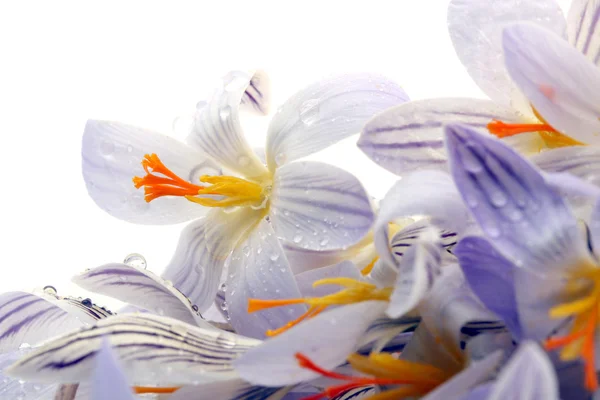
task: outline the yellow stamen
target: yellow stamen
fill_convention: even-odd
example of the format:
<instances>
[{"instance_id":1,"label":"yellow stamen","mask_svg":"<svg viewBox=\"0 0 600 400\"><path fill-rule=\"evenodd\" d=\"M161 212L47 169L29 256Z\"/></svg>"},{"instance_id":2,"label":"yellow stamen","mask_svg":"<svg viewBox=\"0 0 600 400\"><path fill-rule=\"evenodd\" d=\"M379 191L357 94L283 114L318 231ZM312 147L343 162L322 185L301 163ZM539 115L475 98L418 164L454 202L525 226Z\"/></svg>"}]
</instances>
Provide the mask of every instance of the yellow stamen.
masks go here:
<instances>
[{"instance_id":1,"label":"yellow stamen","mask_svg":"<svg viewBox=\"0 0 600 400\"><path fill-rule=\"evenodd\" d=\"M366 267L361 270L361 274L364 276L370 274L370 273L374 267L375 263L378 261L379 257L380 256L376 256Z\"/></svg>"},{"instance_id":2,"label":"yellow stamen","mask_svg":"<svg viewBox=\"0 0 600 400\"><path fill-rule=\"evenodd\" d=\"M200 182L210 184L206 186L195 185L179 177L165 166L156 154L147 154L141 163L147 175L143 177L133 177L133 183L136 188L144 187L145 193L145 199L148 203L157 198L165 196L181 196L192 202L208 207L258 206L262 206L268 194L268 185L264 185L233 176L212 176L204 175L199 178ZM202 197L197 196L222 196L222 198ZM154 174L162 174L160 176Z\"/></svg>"},{"instance_id":3,"label":"yellow stamen","mask_svg":"<svg viewBox=\"0 0 600 400\"><path fill-rule=\"evenodd\" d=\"M379 353L375 354L370 354L368 357L357 354L353 354L348 357L348 361L353 368L358 371L381 378L397 379L399 378L409 380L415 385L438 385L450 377L451 375L438 368L433 366L395 358L391 354L385 353Z\"/></svg>"}]
</instances>

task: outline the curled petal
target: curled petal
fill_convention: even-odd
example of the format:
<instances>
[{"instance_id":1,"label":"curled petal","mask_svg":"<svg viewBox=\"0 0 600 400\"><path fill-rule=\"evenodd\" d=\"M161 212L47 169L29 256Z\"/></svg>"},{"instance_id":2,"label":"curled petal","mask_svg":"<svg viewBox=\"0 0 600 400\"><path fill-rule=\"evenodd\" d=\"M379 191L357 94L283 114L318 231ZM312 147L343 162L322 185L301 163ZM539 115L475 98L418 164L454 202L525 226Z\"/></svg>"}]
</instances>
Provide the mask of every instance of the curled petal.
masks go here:
<instances>
[{"instance_id":1,"label":"curled petal","mask_svg":"<svg viewBox=\"0 0 600 400\"><path fill-rule=\"evenodd\" d=\"M555 0L533 0L525 2L519 2L511 0L500 1L452 0L448 7L448 29L455 49L460 60L478 86L495 102L506 107L511 107L530 115L531 111L526 101L510 79L503 64L502 49L502 29L507 23L523 21L533 22L559 35L564 36L566 28L565 19L559 6Z\"/></svg>"},{"instance_id":2,"label":"curled petal","mask_svg":"<svg viewBox=\"0 0 600 400\"><path fill-rule=\"evenodd\" d=\"M364 123L374 115L390 107L408 101L408 96L397 84L381 76L365 74L349 74L330 78L307 87L290 98L277 112L270 124L267 141L267 161L269 169L273 171L276 167L319 151L351 135L359 133Z\"/></svg>"},{"instance_id":3,"label":"curled petal","mask_svg":"<svg viewBox=\"0 0 600 400\"><path fill-rule=\"evenodd\" d=\"M355 351L361 336L372 322L383 315L387 303L379 301L368 301L336 308L318 315L273 338L266 341L260 346L248 352L235 363L236 370L242 378L254 384L268 386L280 386L294 384L309 380L319 376L315 373L303 368L298 363L295 354L299 352L305 355L322 368L332 369L343 363L349 354Z\"/></svg>"},{"instance_id":4,"label":"curled petal","mask_svg":"<svg viewBox=\"0 0 600 400\"><path fill-rule=\"evenodd\" d=\"M502 255L517 266L542 272L559 271L575 266L580 262L588 259L587 249L579 231L576 220L564 200L546 184L544 178L533 165L499 141L482 135L468 127L459 125L449 125L446 129L446 142L449 153L451 170L456 184L466 204L486 235Z\"/></svg>"},{"instance_id":5,"label":"curled petal","mask_svg":"<svg viewBox=\"0 0 600 400\"><path fill-rule=\"evenodd\" d=\"M91 400L102 400L106 399L117 400L133 400L134 398L130 387L113 352L108 344L107 340L103 340L102 344L96 359L96 366L91 379Z\"/></svg>"},{"instance_id":6,"label":"curled petal","mask_svg":"<svg viewBox=\"0 0 600 400\"><path fill-rule=\"evenodd\" d=\"M261 342L231 333L202 329L174 319L146 314L115 316L99 321L97 325L74 332L53 340L36 349L7 369L7 374L24 379L43 382L59 382L70 383L86 380L94 369L95 361L104 339L108 341L116 355L120 360L124 371L130 381L138 383L176 385L194 382L228 379L235 377L232 365L232 361Z\"/></svg>"},{"instance_id":7,"label":"curled petal","mask_svg":"<svg viewBox=\"0 0 600 400\"><path fill-rule=\"evenodd\" d=\"M600 15L600 1L596 0L574 0L570 6L567 21L567 31L569 43L585 55L594 64L599 65L600 59L600 26L598 22Z\"/></svg>"},{"instance_id":8,"label":"curled petal","mask_svg":"<svg viewBox=\"0 0 600 400\"><path fill-rule=\"evenodd\" d=\"M167 167L177 175L190 181L196 181L201 175L208 174L214 175L221 173L218 167L199 152L172 138L144 129L116 122L88 120L83 136L82 151L82 167L83 175L89 194L99 207L115 217L134 223L145 224L171 224L183 222L206 214L206 209L179 197L160 197L149 203L144 200L144 193L142 189L136 189L132 181L135 176L144 177L145 172L141 164L145 154L156 153Z\"/></svg>"},{"instance_id":9,"label":"curled petal","mask_svg":"<svg viewBox=\"0 0 600 400\"><path fill-rule=\"evenodd\" d=\"M600 70L580 53L561 38L542 28L529 24L515 24L504 29L503 42L506 66L511 77L545 121L558 131L571 136L581 142L591 144L598 142L600 133Z\"/></svg>"},{"instance_id":10,"label":"curled petal","mask_svg":"<svg viewBox=\"0 0 600 400\"><path fill-rule=\"evenodd\" d=\"M248 93L256 93L251 90L246 91L252 81L252 76L243 72L234 72L225 77L223 84L215 92L207 105L196 112L194 128L187 138L187 143L208 155L219 164L250 179L259 179L265 176L267 171L246 141L241 127L239 115L240 103L248 100ZM260 107L266 106L261 103Z\"/></svg>"},{"instance_id":11,"label":"curled petal","mask_svg":"<svg viewBox=\"0 0 600 400\"><path fill-rule=\"evenodd\" d=\"M271 197L271 216L273 227L279 237L296 246L316 250L328 250L348 247L358 242L368 233L374 220L374 215L368 195L359 181L352 175L342 169L318 162L295 162L277 169Z\"/></svg>"}]
</instances>

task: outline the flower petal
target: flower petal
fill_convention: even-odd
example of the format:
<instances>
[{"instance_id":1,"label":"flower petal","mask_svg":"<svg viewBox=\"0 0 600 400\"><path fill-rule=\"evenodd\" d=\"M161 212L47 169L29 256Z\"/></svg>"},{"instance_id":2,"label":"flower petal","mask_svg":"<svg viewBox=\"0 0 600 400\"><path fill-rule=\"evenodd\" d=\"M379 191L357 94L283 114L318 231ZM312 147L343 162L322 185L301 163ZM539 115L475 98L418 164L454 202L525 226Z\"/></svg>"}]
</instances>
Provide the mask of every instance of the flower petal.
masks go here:
<instances>
[{"instance_id":1,"label":"flower petal","mask_svg":"<svg viewBox=\"0 0 600 400\"><path fill-rule=\"evenodd\" d=\"M549 187L566 196L581 196L585 197L596 198L600 196L600 187L583 179L569 173L545 173L544 176L546 182Z\"/></svg>"},{"instance_id":2,"label":"flower petal","mask_svg":"<svg viewBox=\"0 0 600 400\"><path fill-rule=\"evenodd\" d=\"M79 286L92 292L112 297L122 301L145 309L153 313L177 319L192 325L197 325L207 329L213 328L209 323L204 321L197 311L193 310L189 300L169 283L149 271L124 264L116 263L111 263L87 270L73 277L72 281Z\"/></svg>"},{"instance_id":3,"label":"flower petal","mask_svg":"<svg viewBox=\"0 0 600 400\"><path fill-rule=\"evenodd\" d=\"M181 233L178 245L173 257L163 273L162 277L172 282L173 286L189 298L190 302L198 307L199 312L205 312L214 302L222 273L223 263L210 256L205 239L205 226L207 218L194 221L187 225Z\"/></svg>"},{"instance_id":4,"label":"flower petal","mask_svg":"<svg viewBox=\"0 0 600 400\"><path fill-rule=\"evenodd\" d=\"M269 128L267 142L267 163L272 172L276 167L319 151L343 139L359 132L366 121L376 114L390 107L407 101L408 97L401 87L384 77L370 74L350 74L333 77L313 84L293 96L284 103L273 118Z\"/></svg>"},{"instance_id":5,"label":"flower petal","mask_svg":"<svg viewBox=\"0 0 600 400\"><path fill-rule=\"evenodd\" d=\"M259 115L265 115L269 114L271 103L271 84L268 75L263 71L255 71L250 81L243 94L240 105L240 110L244 110ZM228 75L225 80L230 81L235 78L236 72L233 72Z\"/></svg>"},{"instance_id":6,"label":"flower petal","mask_svg":"<svg viewBox=\"0 0 600 400\"><path fill-rule=\"evenodd\" d=\"M404 227L393 236L389 244L389 250L395 262L394 265L400 265L404 256L406 251L415 243L423 238L423 235L430 231L435 231L436 239L444 250L450 250L457 242L458 233L440 229L430 224L430 222L426 219L422 219Z\"/></svg>"},{"instance_id":7,"label":"flower petal","mask_svg":"<svg viewBox=\"0 0 600 400\"><path fill-rule=\"evenodd\" d=\"M599 66L600 58L600 30L598 25L598 21L600 17L600 2L596 0L574 0L570 6L567 21L568 37L569 41L574 47L587 56L587 58L595 64Z\"/></svg>"},{"instance_id":8,"label":"flower petal","mask_svg":"<svg viewBox=\"0 0 600 400\"><path fill-rule=\"evenodd\" d=\"M597 201L591 216L590 221L588 225L589 229L589 236L590 236L588 240L590 240L592 249L596 255L596 257L600 257L600 201Z\"/></svg>"},{"instance_id":9,"label":"flower petal","mask_svg":"<svg viewBox=\"0 0 600 400\"><path fill-rule=\"evenodd\" d=\"M294 276L302 297L320 297L334 293L340 290L338 285L320 285L313 288L313 283L318 280L323 279L330 278L345 277L356 280L362 280L362 276L358 268L350 261L342 261L340 263L307 271Z\"/></svg>"},{"instance_id":10,"label":"flower petal","mask_svg":"<svg viewBox=\"0 0 600 400\"><path fill-rule=\"evenodd\" d=\"M517 400L535 400L540 399L555 400L559 400L558 380L552 364L545 352L534 342L526 341L521 343L517 350L499 374L488 399L489 400L514 399Z\"/></svg>"},{"instance_id":11,"label":"flower petal","mask_svg":"<svg viewBox=\"0 0 600 400\"><path fill-rule=\"evenodd\" d=\"M598 143L600 132L600 70L569 44L549 31L531 24L515 24L504 29L503 40L506 67L511 77L539 113L552 127L584 143Z\"/></svg>"},{"instance_id":12,"label":"flower petal","mask_svg":"<svg viewBox=\"0 0 600 400\"><path fill-rule=\"evenodd\" d=\"M130 222L142 224L171 224L183 222L206 214L206 209L179 197L161 197L149 203L145 201L143 189L136 189L132 181L133 177L146 175L141 163L145 154L156 153L167 167L180 177L193 181L205 174L221 174L219 167L200 153L172 138L144 129L116 122L91 120L87 122L83 136L82 153L82 169L88 192L98 206L113 216Z\"/></svg>"},{"instance_id":13,"label":"flower petal","mask_svg":"<svg viewBox=\"0 0 600 400\"><path fill-rule=\"evenodd\" d=\"M521 325L518 313L513 274L514 265L500 255L486 239L480 237L470 236L462 239L452 252L458 257L460 266L470 287L486 307L501 317L517 340L521 337Z\"/></svg>"},{"instance_id":14,"label":"flower petal","mask_svg":"<svg viewBox=\"0 0 600 400\"><path fill-rule=\"evenodd\" d=\"M343 248L356 243L368 233L374 220L374 215L368 195L359 181L351 174L339 168L319 162L296 162L278 168L275 175L271 199L271 216L273 227L279 237L300 247L317 250L327 250Z\"/></svg>"},{"instance_id":15,"label":"flower petal","mask_svg":"<svg viewBox=\"0 0 600 400\"><path fill-rule=\"evenodd\" d=\"M368 354L372 352L379 352L385 349L392 352L397 351L401 351L410 340L413 333L421 321L420 317L412 316L408 316L394 319L384 316L373 321L366 330L360 341L360 347L359 352Z\"/></svg>"},{"instance_id":16,"label":"flower petal","mask_svg":"<svg viewBox=\"0 0 600 400\"><path fill-rule=\"evenodd\" d=\"M571 146L545 151L531 157L531 161L541 169L548 173L567 173L578 177L585 180L594 185L600 186L600 146Z\"/></svg>"},{"instance_id":17,"label":"flower petal","mask_svg":"<svg viewBox=\"0 0 600 400\"><path fill-rule=\"evenodd\" d=\"M377 255L375 248L373 244L372 236L368 233L362 240L355 244L344 249L326 250L313 250L300 247L294 243L281 242L291 267L295 274L299 274L314 269L334 265L346 260L350 260L360 269L365 268Z\"/></svg>"},{"instance_id":18,"label":"flower petal","mask_svg":"<svg viewBox=\"0 0 600 400\"><path fill-rule=\"evenodd\" d=\"M309 380L319 376L315 373L301 367L294 355L299 352L305 355L322 368L331 369L336 367L345 361L346 357L355 350L361 336L372 322L382 315L387 303L378 301L368 301L336 308L318 315L273 338L266 341L260 346L249 351L234 363L236 370L242 378L254 384L269 386L278 386L294 384Z\"/></svg>"},{"instance_id":19,"label":"flower petal","mask_svg":"<svg viewBox=\"0 0 600 400\"><path fill-rule=\"evenodd\" d=\"M373 117L364 127L357 145L370 158L379 165L398 175L417 169L447 169L447 158L443 140L443 125L450 123L464 123L484 130L492 120L509 121L517 122L523 118L514 111L498 105L488 100L461 98L440 98L411 101L389 109ZM540 148L539 134L536 141L530 140L530 150Z\"/></svg>"},{"instance_id":20,"label":"flower petal","mask_svg":"<svg viewBox=\"0 0 600 400\"><path fill-rule=\"evenodd\" d=\"M90 376L103 339L107 339L120 360L128 379L136 383L163 384L174 385L234 378L235 374L232 367L232 361L251 348L257 345L261 342L227 332L202 329L174 319L148 314L115 316L99 321L95 326L71 333L51 341L33 351L6 370L9 375L28 380L44 382L61 382L70 383L85 380Z\"/></svg>"},{"instance_id":21,"label":"flower petal","mask_svg":"<svg viewBox=\"0 0 600 400\"><path fill-rule=\"evenodd\" d=\"M258 179L264 177L267 171L246 141L241 127L239 115L240 103L248 98L252 91L245 91L251 84L253 77L246 73L237 71L226 76L222 84L215 92L207 105L196 112L194 128L187 138L188 144L200 150L214 159L217 163L250 179ZM260 107L265 107L261 102Z\"/></svg>"},{"instance_id":22,"label":"flower petal","mask_svg":"<svg viewBox=\"0 0 600 400\"><path fill-rule=\"evenodd\" d=\"M121 368L106 339L104 339L100 349L96 358L96 364L91 381L91 400L103 400L107 399L116 400L133 400L134 398L131 388L121 370Z\"/></svg>"},{"instance_id":23,"label":"flower petal","mask_svg":"<svg viewBox=\"0 0 600 400\"><path fill-rule=\"evenodd\" d=\"M269 309L250 314L248 310L248 299L253 298L279 299L290 298L297 298L301 296L282 248L268 221L262 220L245 242L237 246L232 255L230 261L226 293L226 301L232 326L240 334L251 337L264 338L266 330L280 328L292 319L300 317L305 310L304 306L293 306Z\"/></svg>"},{"instance_id":24,"label":"flower petal","mask_svg":"<svg viewBox=\"0 0 600 400\"><path fill-rule=\"evenodd\" d=\"M506 1L452 0L448 8L448 28L455 49L460 60L478 86L494 101L502 106L515 108L527 114L531 114L530 108L508 76L502 58L502 29L507 23L523 21L531 21L559 35L564 36L566 28L565 19L559 6L555 0L531 0L526 2Z\"/></svg>"},{"instance_id":25,"label":"flower petal","mask_svg":"<svg viewBox=\"0 0 600 400\"><path fill-rule=\"evenodd\" d=\"M435 228L429 226L429 229L424 230L417 241L407 250L398 271L398 275L386 314L392 318L397 318L407 313L418 305L433 285L436 278L440 273L441 256L442 248L439 238L439 234Z\"/></svg>"},{"instance_id":26,"label":"flower petal","mask_svg":"<svg viewBox=\"0 0 600 400\"><path fill-rule=\"evenodd\" d=\"M186 386L178 390L169 397L169 400L281 400L290 389L286 388L255 386L250 384L241 379L234 379L232 380L222 381L198 385L194 385Z\"/></svg>"},{"instance_id":27,"label":"flower petal","mask_svg":"<svg viewBox=\"0 0 600 400\"><path fill-rule=\"evenodd\" d=\"M27 400L51 400L49 399L64 400L60 397L54 395L60 387L56 384L52 383L48 384L41 384L37 382L28 382L12 378L5 375L3 371L9 366L30 351L30 349L21 349L4 353L0 353L0 378L0 398L10 400L18 399Z\"/></svg>"},{"instance_id":28,"label":"flower petal","mask_svg":"<svg viewBox=\"0 0 600 400\"><path fill-rule=\"evenodd\" d=\"M469 127L458 125L449 125L446 129L446 143L448 148L451 170L456 184L475 218L496 249L518 267L523 267L544 272L557 271L574 266L579 262L587 259L587 248L578 228L577 222L563 199L546 184L544 178L533 165L496 139L485 137Z\"/></svg>"}]
</instances>

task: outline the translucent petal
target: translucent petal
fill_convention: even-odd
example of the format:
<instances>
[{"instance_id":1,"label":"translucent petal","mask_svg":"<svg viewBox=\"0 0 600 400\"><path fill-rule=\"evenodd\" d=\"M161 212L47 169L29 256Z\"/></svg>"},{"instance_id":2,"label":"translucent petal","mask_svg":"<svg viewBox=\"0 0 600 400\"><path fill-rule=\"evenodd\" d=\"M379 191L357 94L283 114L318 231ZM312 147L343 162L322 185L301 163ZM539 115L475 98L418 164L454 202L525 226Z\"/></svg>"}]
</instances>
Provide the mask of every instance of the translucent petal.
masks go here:
<instances>
[{"instance_id":1,"label":"translucent petal","mask_svg":"<svg viewBox=\"0 0 600 400\"><path fill-rule=\"evenodd\" d=\"M268 132L267 145L267 163L272 172L276 167L319 151L343 139L359 132L366 121L376 114L390 107L408 101L408 96L398 85L382 76L366 74L349 74L329 78L311 85L294 95L284 103L272 119Z\"/></svg>"},{"instance_id":2,"label":"translucent petal","mask_svg":"<svg viewBox=\"0 0 600 400\"><path fill-rule=\"evenodd\" d=\"M0 353L0 384L0 398L10 400L18 399L21 400L64 400L54 396L60 386L54 383L44 384L37 382L23 381L8 376L2 371L20 358L26 355L31 349L22 349L3 353Z\"/></svg>"},{"instance_id":3,"label":"translucent petal","mask_svg":"<svg viewBox=\"0 0 600 400\"><path fill-rule=\"evenodd\" d=\"M131 388L126 379L117 360L106 339L104 339L96 359L96 365L91 380L91 400L103 400L107 399L116 400L133 400L134 398Z\"/></svg>"},{"instance_id":4,"label":"translucent petal","mask_svg":"<svg viewBox=\"0 0 600 400\"><path fill-rule=\"evenodd\" d=\"M598 66L600 62L600 27L598 23L600 16L600 1L596 0L574 0L570 6L567 20L568 38L570 43L581 52L586 55L588 59Z\"/></svg>"},{"instance_id":5,"label":"translucent petal","mask_svg":"<svg viewBox=\"0 0 600 400\"><path fill-rule=\"evenodd\" d=\"M328 250L348 247L358 242L368 233L374 220L374 216L369 197L360 182L352 175L342 169L318 162L295 162L277 169L272 192L270 214L273 226L279 237L299 247L316 250Z\"/></svg>"},{"instance_id":6,"label":"translucent petal","mask_svg":"<svg viewBox=\"0 0 600 400\"><path fill-rule=\"evenodd\" d=\"M131 222L142 224L172 224L187 221L205 214L206 209L188 201L181 197L161 197L148 204L144 199L144 190L135 188L131 178L137 176L142 177L146 174L141 164L144 155L156 153L167 168L184 179L195 181L203 174L221 174L219 168L199 152L172 138L144 129L116 122L91 120L87 122L83 136L82 151L82 165L83 175L89 194L99 207L115 217Z\"/></svg>"}]
</instances>

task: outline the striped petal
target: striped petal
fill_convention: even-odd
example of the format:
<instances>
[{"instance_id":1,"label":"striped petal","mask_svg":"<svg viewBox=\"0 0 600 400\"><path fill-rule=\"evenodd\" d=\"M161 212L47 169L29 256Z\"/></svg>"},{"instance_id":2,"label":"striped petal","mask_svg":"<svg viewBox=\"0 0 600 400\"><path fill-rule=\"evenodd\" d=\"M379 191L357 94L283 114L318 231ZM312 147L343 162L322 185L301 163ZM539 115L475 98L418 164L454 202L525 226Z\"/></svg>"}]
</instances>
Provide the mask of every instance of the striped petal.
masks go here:
<instances>
[{"instance_id":1,"label":"striped petal","mask_svg":"<svg viewBox=\"0 0 600 400\"><path fill-rule=\"evenodd\" d=\"M64 399L55 395L60 386L54 383L46 384L41 384L38 382L28 382L21 380L12 378L4 374L4 370L20 358L26 355L31 349L21 349L0 354L0 383L0 398L8 400L49 400L53 399L58 400Z\"/></svg>"},{"instance_id":2,"label":"striped petal","mask_svg":"<svg viewBox=\"0 0 600 400\"><path fill-rule=\"evenodd\" d=\"M598 23L600 16L600 1L596 0L574 0L570 6L567 20L568 38L570 43L587 57L591 61L598 66L600 65L600 27Z\"/></svg>"},{"instance_id":3,"label":"striped petal","mask_svg":"<svg viewBox=\"0 0 600 400\"><path fill-rule=\"evenodd\" d=\"M235 363L236 370L242 378L254 384L269 386L278 386L295 384L318 377L315 373L299 366L295 356L298 352L305 355L322 368L332 369L343 363L349 354L356 350L360 338L372 322L383 315L387 303L378 301L368 301L336 308L318 315L273 338L266 341L260 346L249 351Z\"/></svg>"},{"instance_id":4,"label":"striped petal","mask_svg":"<svg viewBox=\"0 0 600 400\"><path fill-rule=\"evenodd\" d=\"M523 118L511 109L500 106L488 100L461 98L441 98L411 101L389 109L375 116L364 127L357 145L368 157L381 166L398 175L417 169L447 169L447 158L443 140L443 125L450 123L463 123L484 130L492 120L519 122ZM535 133L531 135L519 135L516 145L524 152L540 149L541 143L539 135Z\"/></svg>"},{"instance_id":5,"label":"striped petal","mask_svg":"<svg viewBox=\"0 0 600 400\"><path fill-rule=\"evenodd\" d=\"M107 399L116 400L134 400L131 388L122 372L118 362L106 339L102 341L103 342L96 358L96 365L91 380L91 400L103 400Z\"/></svg>"},{"instance_id":6,"label":"striped petal","mask_svg":"<svg viewBox=\"0 0 600 400\"><path fill-rule=\"evenodd\" d=\"M205 321L193 308L189 300L170 283L149 271L124 264L112 263L87 270L71 279L79 286L92 292L112 297L135 306L141 307L153 313L177 319L192 325L196 325L209 329L213 327Z\"/></svg>"},{"instance_id":7,"label":"striped petal","mask_svg":"<svg viewBox=\"0 0 600 400\"><path fill-rule=\"evenodd\" d=\"M600 128L600 70L569 44L549 31L534 25L526 24L515 24L504 29L503 40L506 67L511 77L539 113L552 127L584 143L592 144L599 142Z\"/></svg>"},{"instance_id":8,"label":"striped petal","mask_svg":"<svg viewBox=\"0 0 600 400\"><path fill-rule=\"evenodd\" d=\"M370 74L350 74L333 77L316 83L299 92L284 103L273 118L269 128L267 142L267 162L270 170L274 171L276 167L319 151L343 139L359 132L366 121L376 114L390 107L408 101L408 96L398 85L384 77Z\"/></svg>"},{"instance_id":9,"label":"striped petal","mask_svg":"<svg viewBox=\"0 0 600 400\"><path fill-rule=\"evenodd\" d=\"M192 304L196 306L200 312L206 311L213 303L219 286L223 265L219 260L210 256L205 237L207 219L199 219L192 222L185 227L180 236L177 248L169 264L161 276L165 279L171 281L174 287L186 296Z\"/></svg>"},{"instance_id":10,"label":"striped petal","mask_svg":"<svg viewBox=\"0 0 600 400\"><path fill-rule=\"evenodd\" d=\"M398 274L393 292L390 298L390 303L386 311L387 315L393 318L397 318L407 313L417 306L426 295L433 285L436 278L440 273L442 247L439 239L439 235L436 228L430 227L420 234L419 238L407 251L399 267Z\"/></svg>"},{"instance_id":11,"label":"striped petal","mask_svg":"<svg viewBox=\"0 0 600 400\"><path fill-rule=\"evenodd\" d=\"M579 231L577 222L564 200L546 184L543 176L526 160L496 139L483 136L469 127L457 125L449 125L446 129L446 143L449 152L451 169L455 182L472 213L486 235L502 255L515 265L546 273L550 271L560 271L588 259L586 244Z\"/></svg>"},{"instance_id":12,"label":"striped petal","mask_svg":"<svg viewBox=\"0 0 600 400\"><path fill-rule=\"evenodd\" d=\"M350 261L342 261L340 263L307 271L294 276L302 297L320 297L338 292L339 291L339 285L321 285L313 287L314 282L321 279L344 277L356 280L360 280L363 278L358 268Z\"/></svg>"},{"instance_id":13,"label":"striped petal","mask_svg":"<svg viewBox=\"0 0 600 400\"><path fill-rule=\"evenodd\" d=\"M248 108L249 94L257 94L251 86L253 77L249 74L242 72L234 72L226 76L222 84L215 92L205 107L199 109L196 114L194 126L187 139L188 144L208 155L220 165L245 177L252 179L256 179L264 177L267 171L246 141L244 137L239 118L240 103L245 101L244 108ZM258 90L262 93L263 87L257 86ZM262 74L256 79L265 79ZM266 107L261 102L259 107Z\"/></svg>"},{"instance_id":14,"label":"striped petal","mask_svg":"<svg viewBox=\"0 0 600 400\"><path fill-rule=\"evenodd\" d=\"M418 326L421 320L419 317L412 316L408 316L401 318L390 318L385 316L375 319L369 326L363 335L360 341L360 347L359 352L368 354L371 352L379 352L384 350L390 352L401 351L410 340L415 330Z\"/></svg>"},{"instance_id":15,"label":"striped petal","mask_svg":"<svg viewBox=\"0 0 600 400\"><path fill-rule=\"evenodd\" d=\"M535 400L539 399L556 400L560 399L557 376L551 361L546 353L541 349L537 343L530 341L526 341L521 343L517 350L502 370L498 376L490 394L487 400L501 400L505 399L524 400Z\"/></svg>"},{"instance_id":16,"label":"striped petal","mask_svg":"<svg viewBox=\"0 0 600 400\"><path fill-rule=\"evenodd\" d=\"M487 308L495 313L506 322L508 327L517 340L522 336L520 319L518 312L514 283L514 265L500 255L488 241L483 238L471 236L462 239L452 252L458 257L461 268L470 287Z\"/></svg>"},{"instance_id":17,"label":"striped petal","mask_svg":"<svg viewBox=\"0 0 600 400\"><path fill-rule=\"evenodd\" d=\"M292 273L279 242L268 221L262 220L250 235L247 240L236 247L230 259L226 293L226 301L231 323L237 333L251 337L264 338L267 330L279 328L291 320L299 317L305 310L304 306L294 306L270 309L248 314L248 298L280 299L289 298L299 298L300 294Z\"/></svg>"},{"instance_id":18,"label":"striped petal","mask_svg":"<svg viewBox=\"0 0 600 400\"><path fill-rule=\"evenodd\" d=\"M282 400L290 388L266 387L252 385L241 379L232 379L234 380L221 381L200 385L186 386L178 390L168 398L170 400Z\"/></svg>"},{"instance_id":19,"label":"striped petal","mask_svg":"<svg viewBox=\"0 0 600 400\"><path fill-rule=\"evenodd\" d=\"M144 129L116 122L91 120L87 122L83 136L82 151L82 165L83 175L89 194L99 207L115 217L134 223L145 224L171 224L183 222L200 216L206 213L206 209L179 197L161 197L149 203L145 201L143 190L134 188L132 177L146 175L141 163L145 154L156 153L167 167L180 177L194 181L204 174L221 174L219 168L199 152L172 138Z\"/></svg>"},{"instance_id":20,"label":"striped petal","mask_svg":"<svg viewBox=\"0 0 600 400\"><path fill-rule=\"evenodd\" d=\"M271 104L271 85L269 77L264 71L255 71L242 96L240 106L240 110L247 111L259 115L269 115ZM238 73L233 71L225 80L228 81L232 81ZM246 79L243 73L241 79Z\"/></svg>"},{"instance_id":21,"label":"striped petal","mask_svg":"<svg viewBox=\"0 0 600 400\"><path fill-rule=\"evenodd\" d=\"M571 146L545 151L531 157L531 161L541 169L549 173L567 173L575 176L597 186L600 186L600 146Z\"/></svg>"},{"instance_id":22,"label":"striped petal","mask_svg":"<svg viewBox=\"0 0 600 400\"><path fill-rule=\"evenodd\" d=\"M457 242L458 233L440 229L432 225L427 219L423 219L406 226L396 233L390 240L389 247L392 257L395 261L394 265L396 266L400 265L405 253L413 244L422 239L423 234L433 230L440 245L445 250L450 250ZM454 262L454 258L450 255L450 256Z\"/></svg>"},{"instance_id":23,"label":"striped petal","mask_svg":"<svg viewBox=\"0 0 600 400\"><path fill-rule=\"evenodd\" d=\"M448 174L440 171L416 171L396 183L388 192L382 201L374 229L374 242L380 257L392 266L396 263L390 251L389 223L397 219L415 216L430 216L432 224L449 229L453 232L459 233L463 231L469 219L469 215L451 178Z\"/></svg>"},{"instance_id":24,"label":"striped petal","mask_svg":"<svg viewBox=\"0 0 600 400\"><path fill-rule=\"evenodd\" d=\"M22 346L34 345L53 336L59 335L80 327L86 323L92 323L96 321L83 313L68 313L73 310L67 303L53 296L42 294L38 295L22 292L8 292L0 295L0 352L15 350Z\"/></svg>"},{"instance_id":25,"label":"striped petal","mask_svg":"<svg viewBox=\"0 0 600 400\"><path fill-rule=\"evenodd\" d=\"M199 328L174 319L146 314L116 316L99 321L96 325L64 336L49 342L33 351L6 370L9 375L28 380L44 382L77 382L88 379L94 368L95 362L103 340L107 339L119 359L129 380L136 383L179 385L193 382L212 381L235 378L232 361L261 342L227 332L221 332Z\"/></svg>"},{"instance_id":26,"label":"striped petal","mask_svg":"<svg viewBox=\"0 0 600 400\"><path fill-rule=\"evenodd\" d=\"M299 247L316 250L328 250L348 247L356 243L368 233L374 220L374 215L368 195L359 181L351 174L339 168L319 162L295 162L277 169L274 180L271 201L271 218L274 229L280 238Z\"/></svg>"},{"instance_id":27,"label":"striped petal","mask_svg":"<svg viewBox=\"0 0 600 400\"><path fill-rule=\"evenodd\" d=\"M502 29L507 23L523 21L529 21L541 26L561 36L565 36L566 26L565 19L559 6L555 0L531 0L524 2L514 0L496 1L464 0L451 0L448 9L448 29L455 49L460 60L477 85L495 102L503 106L517 109L526 114L531 114L530 108L525 100L508 76L502 60Z\"/></svg>"}]
</instances>

